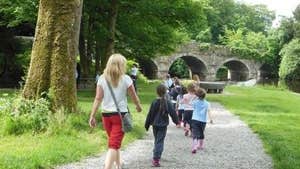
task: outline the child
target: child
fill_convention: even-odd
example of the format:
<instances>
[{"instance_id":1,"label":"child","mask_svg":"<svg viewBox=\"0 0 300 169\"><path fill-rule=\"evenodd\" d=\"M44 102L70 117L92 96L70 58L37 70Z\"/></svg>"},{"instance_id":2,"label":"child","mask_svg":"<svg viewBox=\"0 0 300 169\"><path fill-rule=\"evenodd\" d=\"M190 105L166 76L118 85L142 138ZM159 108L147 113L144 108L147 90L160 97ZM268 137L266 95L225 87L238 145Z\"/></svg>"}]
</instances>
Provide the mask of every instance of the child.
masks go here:
<instances>
[{"instance_id":1,"label":"child","mask_svg":"<svg viewBox=\"0 0 300 169\"><path fill-rule=\"evenodd\" d=\"M131 69L130 76L133 82L134 87L136 92L137 92L137 79L138 69L138 65L135 63L134 63L132 68Z\"/></svg>"},{"instance_id":2,"label":"child","mask_svg":"<svg viewBox=\"0 0 300 169\"><path fill-rule=\"evenodd\" d=\"M179 125L177 116L171 102L165 98L166 93L167 89L165 85L162 84L158 86L156 90L158 95L158 98L153 101L151 105L150 109L145 122L145 129L148 131L150 125L152 125L154 138L154 144L153 155L152 166L157 167L161 166L160 165L160 161L161 155L163 151L164 145L164 140L166 135L167 129L167 127L169 123L169 115L171 116L172 120L177 126Z\"/></svg>"},{"instance_id":3,"label":"child","mask_svg":"<svg viewBox=\"0 0 300 169\"><path fill-rule=\"evenodd\" d=\"M201 150L205 147L203 145L204 137L204 132L207 121L207 114L208 114L210 121L210 123L214 123L213 122L209 108L210 106L209 102L208 102L205 100L206 92L204 89L200 88L198 88L195 93L198 98L194 101L193 102L193 107L194 109L192 117L192 125L193 131L192 129L193 134L192 153L195 154L197 149Z\"/></svg>"},{"instance_id":4,"label":"child","mask_svg":"<svg viewBox=\"0 0 300 169\"><path fill-rule=\"evenodd\" d=\"M188 93L183 95L183 99L182 101L184 108L184 124L185 136L189 136L191 135L192 125L191 127L191 122L193 111L193 107L192 102L198 97L195 95L195 91L197 87L198 88L195 83L189 83L187 87L187 91Z\"/></svg>"},{"instance_id":5,"label":"child","mask_svg":"<svg viewBox=\"0 0 300 169\"><path fill-rule=\"evenodd\" d=\"M176 99L176 110L179 120L179 124L181 124L183 120L184 111L183 96L183 95L187 93L186 89L183 85L182 87L179 91L179 94Z\"/></svg>"}]
</instances>

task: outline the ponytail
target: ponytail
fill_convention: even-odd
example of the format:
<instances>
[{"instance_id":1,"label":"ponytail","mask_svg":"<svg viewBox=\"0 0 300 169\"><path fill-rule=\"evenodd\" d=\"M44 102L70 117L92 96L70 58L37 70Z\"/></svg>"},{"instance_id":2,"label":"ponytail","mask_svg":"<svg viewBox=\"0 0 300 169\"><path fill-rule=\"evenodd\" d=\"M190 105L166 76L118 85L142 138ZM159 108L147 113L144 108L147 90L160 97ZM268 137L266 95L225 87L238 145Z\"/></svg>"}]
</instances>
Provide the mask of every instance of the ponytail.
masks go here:
<instances>
[{"instance_id":1,"label":"ponytail","mask_svg":"<svg viewBox=\"0 0 300 169\"><path fill-rule=\"evenodd\" d=\"M166 114L168 110L168 106L166 97L164 96L162 97L161 97L160 101L159 112L163 114Z\"/></svg>"},{"instance_id":2,"label":"ponytail","mask_svg":"<svg viewBox=\"0 0 300 169\"><path fill-rule=\"evenodd\" d=\"M159 114L160 113L165 114L168 110L168 106L166 96L166 90L167 90L166 86L162 85L164 84L159 84L161 85L157 86L157 90L156 90L158 95L160 98Z\"/></svg>"}]
</instances>

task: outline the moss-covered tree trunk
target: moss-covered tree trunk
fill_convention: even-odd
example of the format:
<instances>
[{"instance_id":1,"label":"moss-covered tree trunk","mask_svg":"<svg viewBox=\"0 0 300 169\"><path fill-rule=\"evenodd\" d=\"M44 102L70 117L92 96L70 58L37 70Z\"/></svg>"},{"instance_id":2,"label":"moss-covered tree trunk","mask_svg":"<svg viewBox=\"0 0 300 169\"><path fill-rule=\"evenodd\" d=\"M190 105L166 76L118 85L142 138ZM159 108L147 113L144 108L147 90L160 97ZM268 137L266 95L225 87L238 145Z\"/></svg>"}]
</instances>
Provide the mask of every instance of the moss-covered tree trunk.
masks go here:
<instances>
[{"instance_id":1,"label":"moss-covered tree trunk","mask_svg":"<svg viewBox=\"0 0 300 169\"><path fill-rule=\"evenodd\" d=\"M80 26L82 0L40 0L38 18L35 38L33 46L31 61L28 75L23 93L24 98L33 99L39 97L42 92L49 92L49 95L52 100L53 109L59 109L63 107L71 111L76 110L76 88L75 81L76 59Z\"/></svg>"}]
</instances>

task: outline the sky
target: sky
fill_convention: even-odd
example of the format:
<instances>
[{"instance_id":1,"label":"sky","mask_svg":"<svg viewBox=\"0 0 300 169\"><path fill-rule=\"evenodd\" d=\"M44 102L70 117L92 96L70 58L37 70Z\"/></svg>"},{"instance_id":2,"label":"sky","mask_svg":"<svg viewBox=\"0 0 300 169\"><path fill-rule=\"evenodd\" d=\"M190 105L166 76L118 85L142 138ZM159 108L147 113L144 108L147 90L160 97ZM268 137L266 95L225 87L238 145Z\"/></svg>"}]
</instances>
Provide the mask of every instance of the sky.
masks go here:
<instances>
[{"instance_id":1,"label":"sky","mask_svg":"<svg viewBox=\"0 0 300 169\"><path fill-rule=\"evenodd\" d=\"M275 26L278 24L279 20L279 16L281 15L290 17L293 16L292 12L294 11L298 4L300 4L300 0L238 0L236 1L244 2L250 4L263 4L267 5L267 6L270 10L274 10L276 12L276 16L277 16L275 21L273 22L273 26Z\"/></svg>"}]
</instances>

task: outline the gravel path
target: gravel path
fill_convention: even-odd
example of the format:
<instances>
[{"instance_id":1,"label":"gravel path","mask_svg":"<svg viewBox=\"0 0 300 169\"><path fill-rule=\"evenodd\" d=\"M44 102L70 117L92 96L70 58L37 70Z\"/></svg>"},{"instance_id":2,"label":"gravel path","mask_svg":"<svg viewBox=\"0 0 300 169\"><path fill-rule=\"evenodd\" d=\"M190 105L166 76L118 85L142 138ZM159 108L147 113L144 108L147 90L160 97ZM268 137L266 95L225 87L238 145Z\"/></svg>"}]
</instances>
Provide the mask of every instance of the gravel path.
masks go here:
<instances>
[{"instance_id":1,"label":"gravel path","mask_svg":"<svg viewBox=\"0 0 300 169\"><path fill-rule=\"evenodd\" d=\"M245 123L241 121L238 117L233 115L217 103L212 103L212 111L215 123L211 125L207 125L206 131L205 148L203 151L199 151L195 154L191 154L191 138L185 137L182 129L176 128L173 124L169 126L167 136L165 142L165 148L162 156L160 169L272 169L272 161L270 157L266 155L263 149L261 141L258 139L257 135L252 132ZM122 157L124 161L124 168L129 169L154 169L151 166L153 142L152 131L149 131L143 139L135 141L122 151ZM58 167L57 169L102 169L105 157L105 153L101 155L84 160L80 162Z\"/></svg>"}]
</instances>

